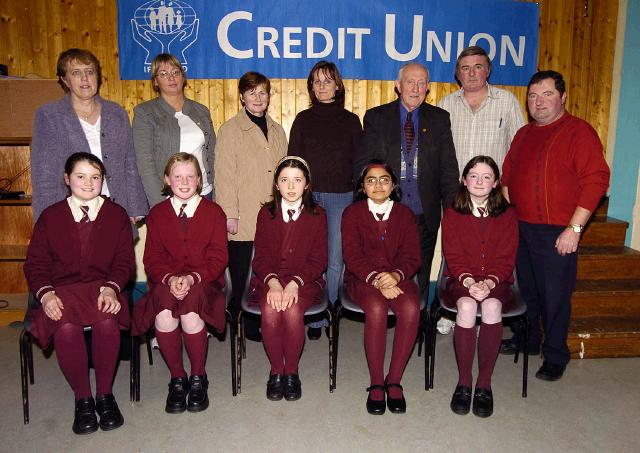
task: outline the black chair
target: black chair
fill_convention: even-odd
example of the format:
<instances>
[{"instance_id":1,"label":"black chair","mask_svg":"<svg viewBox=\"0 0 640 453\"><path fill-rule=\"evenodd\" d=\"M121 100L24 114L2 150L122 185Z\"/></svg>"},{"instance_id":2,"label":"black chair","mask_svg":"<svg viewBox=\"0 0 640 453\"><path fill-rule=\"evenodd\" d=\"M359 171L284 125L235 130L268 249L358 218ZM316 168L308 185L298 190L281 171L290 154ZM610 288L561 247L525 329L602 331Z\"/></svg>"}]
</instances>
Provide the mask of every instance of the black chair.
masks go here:
<instances>
[{"instance_id":1,"label":"black chair","mask_svg":"<svg viewBox=\"0 0 640 453\"><path fill-rule=\"evenodd\" d=\"M238 393L241 393L241 381L242 361L246 356L246 340L244 334L244 319L245 315L260 317L261 313L259 304L249 302L250 290L250 283L253 273L250 267L245 284L245 289L241 303L241 308L237 318L237 333L238 337L237 346L237 357L236 361L237 367L237 377L236 386ZM330 380L329 391L332 392L335 388L335 368L333 364L334 338L332 309L329 303L325 288L320 302L308 308L304 314L305 319L310 318L316 320L323 315L329 321L329 376Z\"/></svg>"},{"instance_id":2,"label":"black chair","mask_svg":"<svg viewBox=\"0 0 640 453\"><path fill-rule=\"evenodd\" d=\"M231 366L232 396L237 396L236 377L236 338L234 317L231 311L230 304L232 296L230 275L227 267L224 274L225 280L225 285L223 291L225 298L225 309L226 321L229 327L230 354ZM132 365L134 369L132 372L135 376L135 387L132 394L132 401L140 401L140 341L139 337L132 337ZM147 350L149 357L149 364L153 365L150 343L151 339L150 333L151 329L145 333L145 337L147 345Z\"/></svg>"},{"instance_id":3,"label":"black chair","mask_svg":"<svg viewBox=\"0 0 640 453\"><path fill-rule=\"evenodd\" d=\"M433 389L435 361L436 335L436 323L441 316L444 316L455 321L457 310L456 308L449 308L443 305L443 294L446 287L446 278L444 275L444 269L446 264L443 256L439 274L434 299L429 311L429 321L427 345L429 352L430 365L429 376L429 388ZM529 324L527 315L526 304L520 293L517 282L516 275L514 270L514 283L512 287L515 299L514 307L510 310L502 315L503 322L508 324L515 322L519 324L520 331L524 334L519 336L518 347L514 359L514 363L518 362L518 352L522 345L523 355L522 397L527 398ZM481 313L479 309L476 316L477 323L481 320ZM523 344L519 343L523 340Z\"/></svg>"},{"instance_id":4,"label":"black chair","mask_svg":"<svg viewBox=\"0 0 640 453\"><path fill-rule=\"evenodd\" d=\"M344 311L360 314L364 316L364 310L354 302L350 298L343 282L344 270L339 280L339 298L334 307L334 320L335 324L334 333L334 356L333 361L334 367L333 371L334 381L334 390L337 371L340 320L344 315ZM425 297L421 294L420 301L420 321L417 334L418 350L418 356L422 355L422 347L428 326L426 310L427 306ZM429 390L427 379L428 361L428 352L425 345L424 357L425 375L425 390ZM389 308L387 316L394 316L393 312ZM419 285L417 275L413 279L415 283Z\"/></svg>"},{"instance_id":5,"label":"black chair","mask_svg":"<svg viewBox=\"0 0 640 453\"><path fill-rule=\"evenodd\" d=\"M19 337L19 348L21 372L22 406L23 404L23 424L29 424L29 386L35 383L34 375L33 354L33 337L31 333L31 321L28 311L24 318L23 327ZM136 353L135 348L135 341L132 336L130 344L131 349L129 358L130 364L130 400L134 402L136 394L136 389L139 388L139 376L135 368L134 357ZM41 309L40 303L30 293L28 304L30 308ZM85 337L91 333L91 326L84 327Z\"/></svg>"}]
</instances>

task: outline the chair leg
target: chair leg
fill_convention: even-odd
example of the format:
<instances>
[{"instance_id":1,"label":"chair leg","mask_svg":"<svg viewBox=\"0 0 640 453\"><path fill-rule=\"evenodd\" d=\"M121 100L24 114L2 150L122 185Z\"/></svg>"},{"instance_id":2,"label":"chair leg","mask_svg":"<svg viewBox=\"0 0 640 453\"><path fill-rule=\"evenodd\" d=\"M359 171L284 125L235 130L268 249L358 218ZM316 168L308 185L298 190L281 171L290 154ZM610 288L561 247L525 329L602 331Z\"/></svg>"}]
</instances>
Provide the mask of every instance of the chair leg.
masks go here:
<instances>
[{"instance_id":1,"label":"chair leg","mask_svg":"<svg viewBox=\"0 0 640 453\"><path fill-rule=\"evenodd\" d=\"M326 310L326 319L328 320L329 326L328 344L329 374L330 383L329 388L331 394L335 388L335 377L334 373L333 352L334 345L333 342L334 336L333 327L333 323L332 308L330 304Z\"/></svg>"},{"instance_id":2,"label":"chair leg","mask_svg":"<svg viewBox=\"0 0 640 453\"><path fill-rule=\"evenodd\" d=\"M237 319L236 342L236 384L237 394L241 394L241 375L242 361L244 352L244 339L243 316L243 312L239 311Z\"/></svg>"},{"instance_id":3,"label":"chair leg","mask_svg":"<svg viewBox=\"0 0 640 453\"><path fill-rule=\"evenodd\" d=\"M435 305L432 309L431 317L429 327L428 329L430 333L430 355L429 384L429 388L433 390L434 382L435 356L436 352L436 325L438 317L441 315L441 308L438 302L434 302Z\"/></svg>"},{"instance_id":4,"label":"chair leg","mask_svg":"<svg viewBox=\"0 0 640 453\"><path fill-rule=\"evenodd\" d=\"M334 307L333 324L333 388L335 391L337 384L337 367L338 359L339 337L339 331L340 319L342 315L342 306L339 300Z\"/></svg>"},{"instance_id":5,"label":"chair leg","mask_svg":"<svg viewBox=\"0 0 640 453\"><path fill-rule=\"evenodd\" d=\"M135 401L136 383L136 378L135 355L135 349L136 337L132 335L130 341L131 345L129 365L130 365L130 400L131 402Z\"/></svg>"},{"instance_id":6,"label":"chair leg","mask_svg":"<svg viewBox=\"0 0 640 453\"><path fill-rule=\"evenodd\" d=\"M521 325L521 329L524 333L523 360L523 374L522 393L522 397L525 398L527 397L528 375L528 355L529 333L529 325L528 318L525 313L522 318Z\"/></svg>"},{"instance_id":7,"label":"chair leg","mask_svg":"<svg viewBox=\"0 0 640 453\"><path fill-rule=\"evenodd\" d=\"M23 407L23 424L29 424L29 401L28 390L30 374L29 369L28 358L29 354L27 349L28 347L28 338L31 334L23 329L20 335L19 342L21 373L22 399Z\"/></svg>"},{"instance_id":8,"label":"chair leg","mask_svg":"<svg viewBox=\"0 0 640 453\"><path fill-rule=\"evenodd\" d=\"M226 312L227 320L229 324L229 332L230 350L231 368L232 390L232 396L237 396L237 379L236 356L236 340L235 335L234 320L231 311L227 309Z\"/></svg>"},{"instance_id":9,"label":"chair leg","mask_svg":"<svg viewBox=\"0 0 640 453\"><path fill-rule=\"evenodd\" d=\"M151 334L149 329L146 334L146 346L149 364L151 367L153 364L153 359L151 341L152 339Z\"/></svg>"},{"instance_id":10,"label":"chair leg","mask_svg":"<svg viewBox=\"0 0 640 453\"><path fill-rule=\"evenodd\" d=\"M428 349L428 334L429 330L428 319L428 315L425 308L420 314L422 329L421 333L420 331L421 339L420 344L424 343L424 379L425 391L429 391L428 369L429 371L429 359L430 355Z\"/></svg>"}]
</instances>

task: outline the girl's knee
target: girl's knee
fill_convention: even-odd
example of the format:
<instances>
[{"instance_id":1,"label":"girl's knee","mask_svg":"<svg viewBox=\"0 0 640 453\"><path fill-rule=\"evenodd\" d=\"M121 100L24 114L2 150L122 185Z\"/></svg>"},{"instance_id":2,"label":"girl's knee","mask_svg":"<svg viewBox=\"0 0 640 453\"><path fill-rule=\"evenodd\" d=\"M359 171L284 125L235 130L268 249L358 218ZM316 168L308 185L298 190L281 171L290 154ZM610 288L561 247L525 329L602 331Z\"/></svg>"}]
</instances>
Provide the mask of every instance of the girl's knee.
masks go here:
<instances>
[{"instance_id":1,"label":"girl's knee","mask_svg":"<svg viewBox=\"0 0 640 453\"><path fill-rule=\"evenodd\" d=\"M497 299L492 298L484 301L481 306L482 312L482 316L483 322L488 323L496 323L500 321L501 317L502 306L501 302Z\"/></svg>"},{"instance_id":2,"label":"girl's knee","mask_svg":"<svg viewBox=\"0 0 640 453\"><path fill-rule=\"evenodd\" d=\"M155 328L162 332L170 332L174 330L178 327L179 319L173 318L171 310L163 310L156 315L155 322Z\"/></svg>"},{"instance_id":3,"label":"girl's knee","mask_svg":"<svg viewBox=\"0 0 640 453\"><path fill-rule=\"evenodd\" d=\"M205 324L201 317L195 312L191 312L185 315L181 315L180 320L181 325L184 332L188 334L198 333L204 328Z\"/></svg>"}]
</instances>

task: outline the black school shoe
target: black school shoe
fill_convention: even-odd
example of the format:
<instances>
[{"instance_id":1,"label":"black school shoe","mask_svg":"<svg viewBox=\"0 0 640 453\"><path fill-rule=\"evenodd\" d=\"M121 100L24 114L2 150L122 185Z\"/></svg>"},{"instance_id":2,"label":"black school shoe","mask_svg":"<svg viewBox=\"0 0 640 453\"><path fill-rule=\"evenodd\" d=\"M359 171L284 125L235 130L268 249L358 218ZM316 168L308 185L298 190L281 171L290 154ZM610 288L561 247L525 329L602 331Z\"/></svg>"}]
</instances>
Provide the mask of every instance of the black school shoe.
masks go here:
<instances>
[{"instance_id":1,"label":"black school shoe","mask_svg":"<svg viewBox=\"0 0 640 453\"><path fill-rule=\"evenodd\" d=\"M98 430L98 423L95 411L95 402L93 397L80 399L75 401L75 412L73 425L72 429L75 434L81 435L93 433Z\"/></svg>"},{"instance_id":2,"label":"black school shoe","mask_svg":"<svg viewBox=\"0 0 640 453\"><path fill-rule=\"evenodd\" d=\"M566 366L553 364L544 360L542 365L536 374L536 378L547 381L554 381L558 380L562 377L565 370Z\"/></svg>"},{"instance_id":3,"label":"black school shoe","mask_svg":"<svg viewBox=\"0 0 640 453\"><path fill-rule=\"evenodd\" d=\"M186 402L189 384L186 376L178 378L172 378L168 385L169 389L165 409L166 413L181 413L185 411L187 407L187 403Z\"/></svg>"},{"instance_id":4,"label":"black school shoe","mask_svg":"<svg viewBox=\"0 0 640 453\"><path fill-rule=\"evenodd\" d=\"M473 414L479 417L485 418L491 416L493 412L493 404L492 389L485 389L476 387L473 400Z\"/></svg>"},{"instance_id":5,"label":"black school shoe","mask_svg":"<svg viewBox=\"0 0 640 453\"><path fill-rule=\"evenodd\" d=\"M267 399L274 401L278 401L283 399L284 393L284 380L282 375L278 374L273 374L272 376L271 374L267 383L266 394Z\"/></svg>"},{"instance_id":6,"label":"black school shoe","mask_svg":"<svg viewBox=\"0 0 640 453\"><path fill-rule=\"evenodd\" d=\"M450 407L453 412L459 415L464 415L468 414L470 410L472 397L471 394L471 388L467 386L457 385L456 387L450 403Z\"/></svg>"},{"instance_id":7,"label":"black school shoe","mask_svg":"<svg viewBox=\"0 0 640 453\"><path fill-rule=\"evenodd\" d=\"M207 394L209 382L206 375L192 375L189 379L189 387L187 409L190 412L198 412L207 409L209 405L208 392Z\"/></svg>"},{"instance_id":8,"label":"black school shoe","mask_svg":"<svg viewBox=\"0 0 640 453\"><path fill-rule=\"evenodd\" d=\"M404 395L400 398L395 399L390 397L388 392L389 388L398 388L403 392L403 387L399 384L385 383L386 394L387 400L387 406L391 413L406 413L406 401Z\"/></svg>"},{"instance_id":9,"label":"black school shoe","mask_svg":"<svg viewBox=\"0 0 640 453\"><path fill-rule=\"evenodd\" d=\"M307 336L309 340L319 340L322 334L322 328L320 327L309 327L307 331Z\"/></svg>"},{"instance_id":10,"label":"black school shoe","mask_svg":"<svg viewBox=\"0 0 640 453\"><path fill-rule=\"evenodd\" d=\"M293 401L297 400L301 398L301 382L298 374L292 374L284 376L284 390L283 394L285 399L288 401Z\"/></svg>"},{"instance_id":11,"label":"black school shoe","mask_svg":"<svg viewBox=\"0 0 640 453\"><path fill-rule=\"evenodd\" d=\"M106 394L96 398L96 410L100 418L99 425L103 431L109 431L118 428L124 424L124 419L120 411L113 394Z\"/></svg>"},{"instance_id":12,"label":"black school shoe","mask_svg":"<svg viewBox=\"0 0 640 453\"><path fill-rule=\"evenodd\" d=\"M386 390L384 385L372 385L366 389L369 393L366 403L367 413L374 415L381 415L385 413L386 407L386 402L384 396ZM383 400L375 400L371 399L371 390L381 390L383 393Z\"/></svg>"}]
</instances>

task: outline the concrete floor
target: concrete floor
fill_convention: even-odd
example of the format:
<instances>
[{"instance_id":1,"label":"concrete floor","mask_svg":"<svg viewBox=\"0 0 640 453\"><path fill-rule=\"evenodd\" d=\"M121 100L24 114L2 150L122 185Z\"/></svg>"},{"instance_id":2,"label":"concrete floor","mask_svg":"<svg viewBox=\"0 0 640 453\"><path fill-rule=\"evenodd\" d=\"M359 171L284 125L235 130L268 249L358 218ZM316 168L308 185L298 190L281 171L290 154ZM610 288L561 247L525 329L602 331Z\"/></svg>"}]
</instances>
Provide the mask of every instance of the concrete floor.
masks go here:
<instances>
[{"instance_id":1,"label":"concrete floor","mask_svg":"<svg viewBox=\"0 0 640 453\"><path fill-rule=\"evenodd\" d=\"M507 357L500 357L493 379L495 413L488 419L453 414L448 406L457 378L451 336L438 336L435 388L425 393L423 361L415 352L407 368L403 382L409 408L404 415L369 416L365 409L368 376L362 343L363 324L345 319L342 323L337 388L333 394L328 393L327 340L306 343L301 363L302 399L297 402L269 402L264 395L268 364L262 345L249 342L243 368L242 393L235 398L231 395L228 342L211 339L207 367L212 382L210 389L211 407L203 413L170 415L163 412L168 372L158 350L154 351L155 365L149 367L142 349L141 401L132 405L128 400L128 362L122 363L115 384L115 392L125 419L125 425L116 431L77 436L72 433L73 396L53 357L45 358L38 348L34 349L36 384L30 387L31 405L31 424L22 425L18 341L19 329L12 327L0 328L0 377L5 384L0 390L0 398L4 403L0 412L0 451L73 452L77 451L160 452L164 451L285 452L399 452L408 451L487 452L496 451L519 452L626 452L639 451L640 437L640 358L572 361L561 381L550 383L535 379L534 375L541 362L540 357L531 357L530 364L529 398L520 398L521 364L516 365Z\"/></svg>"}]
</instances>

